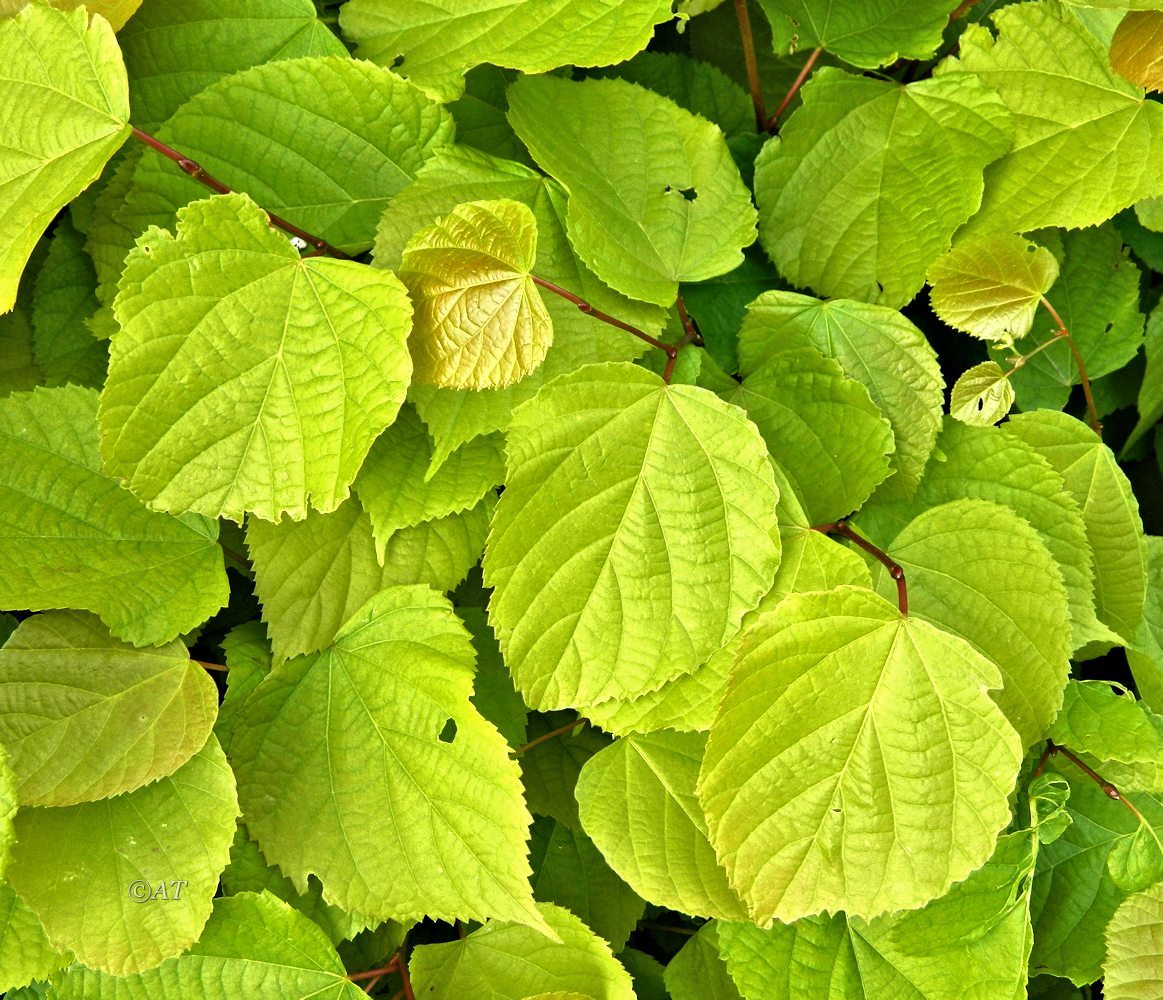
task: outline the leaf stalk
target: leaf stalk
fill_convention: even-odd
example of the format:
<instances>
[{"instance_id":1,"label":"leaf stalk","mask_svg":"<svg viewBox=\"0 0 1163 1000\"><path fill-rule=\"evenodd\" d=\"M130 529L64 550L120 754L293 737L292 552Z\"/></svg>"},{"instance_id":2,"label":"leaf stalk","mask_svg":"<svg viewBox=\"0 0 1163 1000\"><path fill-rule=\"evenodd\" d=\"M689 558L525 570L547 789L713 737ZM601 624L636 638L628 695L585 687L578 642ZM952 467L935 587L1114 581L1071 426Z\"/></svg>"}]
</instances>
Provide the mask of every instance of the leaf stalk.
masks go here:
<instances>
[{"instance_id":1,"label":"leaf stalk","mask_svg":"<svg viewBox=\"0 0 1163 1000\"><path fill-rule=\"evenodd\" d=\"M541 735L510 752L509 756L514 758L541 744L570 731L586 722L586 718L580 717L573 721Z\"/></svg>"},{"instance_id":2,"label":"leaf stalk","mask_svg":"<svg viewBox=\"0 0 1163 1000\"><path fill-rule=\"evenodd\" d=\"M779 119L801 88L814 67L822 51L822 47L817 47L810 54L804 65L772 116L766 122L764 130L771 131L775 129Z\"/></svg>"},{"instance_id":3,"label":"leaf stalk","mask_svg":"<svg viewBox=\"0 0 1163 1000\"><path fill-rule=\"evenodd\" d=\"M186 156L155 137L131 125L133 137L173 162L190 177L218 194L232 194L232 189L208 172L196 161ZM314 248L316 255L325 255L344 260L351 260L350 256L321 238L296 226L272 212L264 209L272 225Z\"/></svg>"},{"instance_id":4,"label":"leaf stalk","mask_svg":"<svg viewBox=\"0 0 1163 1000\"><path fill-rule=\"evenodd\" d=\"M735 0L734 6L739 27L743 53L750 94L754 107L757 133L765 131L768 126L761 81L759 75L753 34L746 0Z\"/></svg>"},{"instance_id":5,"label":"leaf stalk","mask_svg":"<svg viewBox=\"0 0 1163 1000\"><path fill-rule=\"evenodd\" d=\"M1056 336L1067 343L1077 367L1088 410L1088 420L1096 435L1101 439L1102 435L1102 425L1099 420L1090 382L1085 365L1077 346L1066 327L1060 315L1046 297L1042 295L1039 300L1049 313L1057 326Z\"/></svg>"},{"instance_id":6,"label":"leaf stalk","mask_svg":"<svg viewBox=\"0 0 1163 1000\"><path fill-rule=\"evenodd\" d=\"M898 599L898 608L902 617L908 617L908 603L907 586L904 569L883 550L879 548L853 530L845 518L834 522L813 526L812 529L827 534L839 534L853 542L880 561L887 569L891 578L896 582Z\"/></svg>"}]
</instances>

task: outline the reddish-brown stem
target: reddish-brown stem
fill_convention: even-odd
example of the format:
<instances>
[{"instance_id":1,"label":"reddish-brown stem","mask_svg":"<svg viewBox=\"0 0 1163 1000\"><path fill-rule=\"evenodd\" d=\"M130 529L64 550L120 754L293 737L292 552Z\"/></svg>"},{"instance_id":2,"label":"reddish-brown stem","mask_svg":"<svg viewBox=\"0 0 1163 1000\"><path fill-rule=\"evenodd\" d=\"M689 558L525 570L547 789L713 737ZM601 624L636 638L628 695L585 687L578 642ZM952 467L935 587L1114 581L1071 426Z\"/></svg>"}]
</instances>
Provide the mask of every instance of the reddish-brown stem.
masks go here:
<instances>
[{"instance_id":1,"label":"reddish-brown stem","mask_svg":"<svg viewBox=\"0 0 1163 1000\"><path fill-rule=\"evenodd\" d=\"M225 665L193 659L191 661L209 671L228 672L229 668Z\"/></svg>"},{"instance_id":2,"label":"reddish-brown stem","mask_svg":"<svg viewBox=\"0 0 1163 1000\"><path fill-rule=\"evenodd\" d=\"M554 283L536 275L530 275L534 283L573 303L582 313L629 333L669 355L673 349L673 345L669 345L622 321L598 309L581 297Z\"/></svg>"},{"instance_id":3,"label":"reddish-brown stem","mask_svg":"<svg viewBox=\"0 0 1163 1000\"><path fill-rule=\"evenodd\" d=\"M664 924L652 921L648 921L644 920L639 923L638 927L679 935L691 937L695 936L698 932L693 929Z\"/></svg>"},{"instance_id":4,"label":"reddish-brown stem","mask_svg":"<svg viewBox=\"0 0 1163 1000\"><path fill-rule=\"evenodd\" d=\"M401 963L400 955L397 953L385 966L375 969L369 970L362 972L349 974L346 978L353 982L358 982L366 980L376 979L388 974L398 971Z\"/></svg>"},{"instance_id":5,"label":"reddish-brown stem","mask_svg":"<svg viewBox=\"0 0 1163 1000\"><path fill-rule=\"evenodd\" d=\"M364 992L370 995L375 988L376 988L383 977L382 976L378 976L363 984L362 988Z\"/></svg>"},{"instance_id":6,"label":"reddish-brown stem","mask_svg":"<svg viewBox=\"0 0 1163 1000\"><path fill-rule=\"evenodd\" d=\"M823 50L821 47L817 47L811 53L773 115L767 121L764 128L768 131L774 130L780 117L794 98L804 83L814 66Z\"/></svg>"},{"instance_id":7,"label":"reddish-brown stem","mask_svg":"<svg viewBox=\"0 0 1163 1000\"><path fill-rule=\"evenodd\" d=\"M1041 774L1046 762L1049 758L1060 754L1095 782L1106 796L1123 804L1142 825L1148 825L1145 818L1135 805L1121 793L1115 785L1104 778L1066 747L1056 744L1048 739L1046 748L1033 775L1034 779Z\"/></svg>"},{"instance_id":8,"label":"reddish-brown stem","mask_svg":"<svg viewBox=\"0 0 1163 1000\"><path fill-rule=\"evenodd\" d=\"M687 312L681 293L676 296L675 306L684 330L684 342L694 344L699 347L704 346L704 340L696 325Z\"/></svg>"},{"instance_id":9,"label":"reddish-brown stem","mask_svg":"<svg viewBox=\"0 0 1163 1000\"><path fill-rule=\"evenodd\" d=\"M1099 420L1090 382L1084 362L1060 315L1044 295L1040 299L1041 304L1045 307L1058 327L1057 333L1068 345L1078 370L1080 381L1087 404L1089 424L1100 439L1102 435L1102 425Z\"/></svg>"},{"instance_id":10,"label":"reddish-brown stem","mask_svg":"<svg viewBox=\"0 0 1163 1000\"><path fill-rule=\"evenodd\" d=\"M980 0L964 0L950 15L949 21L952 22L966 15Z\"/></svg>"},{"instance_id":11,"label":"reddish-brown stem","mask_svg":"<svg viewBox=\"0 0 1163 1000\"><path fill-rule=\"evenodd\" d=\"M399 959L398 972L402 981L403 992L405 1000L415 1000L415 998L411 984L407 963L403 958L403 951L404 945L402 945L400 951L396 953Z\"/></svg>"},{"instance_id":12,"label":"reddish-brown stem","mask_svg":"<svg viewBox=\"0 0 1163 1000\"><path fill-rule=\"evenodd\" d=\"M229 194L233 190L206 171L200 164L135 126L131 128L133 137L173 162L190 177L218 194ZM272 212L265 210L272 225L301 240L307 245L315 248L316 254L323 254L340 259L351 259L348 254L332 246L323 239L296 226Z\"/></svg>"},{"instance_id":13,"label":"reddish-brown stem","mask_svg":"<svg viewBox=\"0 0 1163 1000\"><path fill-rule=\"evenodd\" d=\"M765 131L767 119L761 81L759 75L754 41L747 4L747 0L735 0L735 7L742 45L744 60L750 93L754 108L757 132Z\"/></svg>"},{"instance_id":14,"label":"reddish-brown stem","mask_svg":"<svg viewBox=\"0 0 1163 1000\"><path fill-rule=\"evenodd\" d=\"M541 735L510 752L509 757L516 757L541 744L570 731L586 722L586 718L578 718L572 722Z\"/></svg>"},{"instance_id":15,"label":"reddish-brown stem","mask_svg":"<svg viewBox=\"0 0 1163 1000\"><path fill-rule=\"evenodd\" d=\"M908 616L907 585L903 568L888 556L886 552L877 547L854 531L844 519L834 522L813 526L812 530L816 530L826 534L841 534L875 557L887 568L892 579L896 582L898 595L898 609L903 618Z\"/></svg>"}]
</instances>

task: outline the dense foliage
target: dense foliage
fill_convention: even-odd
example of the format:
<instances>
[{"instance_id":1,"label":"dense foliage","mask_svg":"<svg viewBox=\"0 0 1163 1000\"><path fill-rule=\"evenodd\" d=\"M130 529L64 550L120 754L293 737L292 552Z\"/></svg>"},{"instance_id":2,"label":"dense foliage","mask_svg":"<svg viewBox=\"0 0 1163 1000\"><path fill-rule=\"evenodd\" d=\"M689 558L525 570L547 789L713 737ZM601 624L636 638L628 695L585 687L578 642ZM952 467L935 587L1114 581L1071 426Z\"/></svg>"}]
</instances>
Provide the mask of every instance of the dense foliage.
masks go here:
<instances>
[{"instance_id":1,"label":"dense foliage","mask_svg":"<svg viewBox=\"0 0 1163 1000\"><path fill-rule=\"evenodd\" d=\"M1163 996L1163 305L1163 3L1152 0L620 0L93 0L0 0L0 605L0 986L13 999L425 997L435 1000L1002 1000L1091 996L1143 1000Z\"/></svg>"}]
</instances>

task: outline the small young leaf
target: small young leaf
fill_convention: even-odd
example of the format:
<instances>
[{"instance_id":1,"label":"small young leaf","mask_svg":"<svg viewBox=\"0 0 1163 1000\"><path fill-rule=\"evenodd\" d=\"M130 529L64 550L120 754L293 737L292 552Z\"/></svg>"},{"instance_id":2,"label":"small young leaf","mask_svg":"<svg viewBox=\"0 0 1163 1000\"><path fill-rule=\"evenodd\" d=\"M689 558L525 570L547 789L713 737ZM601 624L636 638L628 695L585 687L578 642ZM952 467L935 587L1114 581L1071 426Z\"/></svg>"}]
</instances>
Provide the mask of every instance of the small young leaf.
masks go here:
<instances>
[{"instance_id":1,"label":"small young leaf","mask_svg":"<svg viewBox=\"0 0 1163 1000\"><path fill-rule=\"evenodd\" d=\"M176 640L159 649L137 649L113 638L95 617L82 612L58 611L26 618L0 651L0 742L7 748L22 805L61 806L110 797L133 790L172 773L205 745L217 712L217 689L205 670L190 660L185 645Z\"/></svg>"},{"instance_id":2,"label":"small young leaf","mask_svg":"<svg viewBox=\"0 0 1163 1000\"><path fill-rule=\"evenodd\" d=\"M1051 773L1043 773L1031 782L1027 792L1030 805L1031 825L1041 844L1050 844L1057 840L1072 823L1072 816L1065 807L1069 798L1070 786L1064 779Z\"/></svg>"},{"instance_id":3,"label":"small young leaf","mask_svg":"<svg viewBox=\"0 0 1163 1000\"><path fill-rule=\"evenodd\" d=\"M5 53L4 105L8 110L0 127L0 147L7 152L0 173L0 314L13 308L21 273L36 242L58 211L89 185L128 136L129 96L125 69L112 27L100 16L90 21L85 9L61 11L42 3L33 3L10 18L0 18L0 50Z\"/></svg>"},{"instance_id":4,"label":"small young leaf","mask_svg":"<svg viewBox=\"0 0 1163 1000\"><path fill-rule=\"evenodd\" d=\"M1125 764L1154 766L1163 762L1163 719L1153 713L1130 693L1119 694L1106 682L1071 680L1067 686L1062 707L1047 735L1057 744L1069 747L1073 752L1089 754L1101 761L1113 761Z\"/></svg>"},{"instance_id":5,"label":"small young leaf","mask_svg":"<svg viewBox=\"0 0 1163 1000\"><path fill-rule=\"evenodd\" d=\"M569 191L567 226L571 243L585 263L605 282L625 295L666 306L674 301L679 281L696 281L723 274L743 262L742 249L755 241L755 211L718 126L639 86L613 79L575 82L552 77L522 79L509 90L510 120L536 161Z\"/></svg>"},{"instance_id":6,"label":"small young leaf","mask_svg":"<svg viewBox=\"0 0 1163 1000\"><path fill-rule=\"evenodd\" d=\"M114 309L122 328L113 341L109 377L102 395L100 422L106 468L152 505L181 512L190 510L240 521L245 511L275 522L286 512L301 521L310 508L329 512L341 504L372 442L397 415L412 369L406 346L411 310L403 285L389 272L330 258L301 259L289 241L272 229L263 211L244 195L225 195L192 203L180 212L176 235L153 228L130 254Z\"/></svg>"},{"instance_id":7,"label":"small young leaf","mask_svg":"<svg viewBox=\"0 0 1163 1000\"><path fill-rule=\"evenodd\" d=\"M399 272L413 300L415 315L410 343L417 382L457 389L498 388L520 380L541 364L553 339L552 322L530 273L536 260L537 226L531 209L512 199L463 203L432 226L416 233L405 248Z\"/></svg>"},{"instance_id":8,"label":"small young leaf","mask_svg":"<svg viewBox=\"0 0 1163 1000\"><path fill-rule=\"evenodd\" d=\"M365 1000L366 995L358 984L347 979L344 965L320 927L269 892L240 894L215 900L213 910L199 940L186 952L142 973L116 978L76 964L53 986L53 995L61 1000L89 1000L95 996L108 1000L167 1000L174 997L277 997L282 1000Z\"/></svg>"},{"instance_id":9,"label":"small young leaf","mask_svg":"<svg viewBox=\"0 0 1163 1000\"><path fill-rule=\"evenodd\" d=\"M924 905L988 860L998 833L1009 820L1008 798L1022 757L1019 737L986 692L1002 685L999 669L964 640L899 611L879 596L850 587L834 591L793 596L751 628L712 726L698 789L715 851L755 922L786 921L830 909L867 917Z\"/></svg>"},{"instance_id":10,"label":"small young leaf","mask_svg":"<svg viewBox=\"0 0 1163 1000\"><path fill-rule=\"evenodd\" d=\"M1009 373L993 360L976 365L962 374L953 387L950 400L950 413L953 418L972 426L991 426L1005 417L1013 406L1015 396L1013 387L1009 379Z\"/></svg>"},{"instance_id":11,"label":"small young leaf","mask_svg":"<svg viewBox=\"0 0 1163 1000\"><path fill-rule=\"evenodd\" d=\"M1011 234L989 234L960 241L930 267L928 277L932 286L930 301L933 309L944 322L957 329L1007 348L1029 333L1040 298L1053 286L1059 272L1058 262L1049 250Z\"/></svg>"},{"instance_id":12,"label":"small young leaf","mask_svg":"<svg viewBox=\"0 0 1163 1000\"><path fill-rule=\"evenodd\" d=\"M485 583L495 588L489 614L517 686L531 706L542 710L596 704L611 698L641 695L693 670L735 630L742 617L768 587L779 559L774 541L776 492L762 439L743 413L700 387L666 385L656 375L628 365L590 366L553 381L514 415L508 438L508 480L492 524L484 562ZM712 524L696 551L684 543L691 532Z\"/></svg>"},{"instance_id":13,"label":"small young leaf","mask_svg":"<svg viewBox=\"0 0 1163 1000\"><path fill-rule=\"evenodd\" d=\"M597 936L577 917L558 906L542 903L536 907L546 923L558 937L558 943L529 926L492 920L459 942L418 946L413 952L409 965L415 994L433 1000L463 1000L470 997L489 997L493 1000L520 1000L541 995L555 996L564 982L596 1000L634 1000L631 978L610 952L609 945Z\"/></svg>"},{"instance_id":14,"label":"small young leaf","mask_svg":"<svg viewBox=\"0 0 1163 1000\"><path fill-rule=\"evenodd\" d=\"M63 807L21 809L16 822L18 840L9 874L13 887L39 918L53 947L74 952L79 963L116 975L141 971L185 950L197 940L208 917L221 872L227 861L238 813L234 777L216 740L212 736L204 748L170 776L114 798Z\"/></svg>"},{"instance_id":15,"label":"small young leaf","mask_svg":"<svg viewBox=\"0 0 1163 1000\"><path fill-rule=\"evenodd\" d=\"M1145 891L1129 897L1121 904L1112 916L1105 932L1107 955L1104 965L1103 995L1107 1000L1151 1000L1158 995L1160 965L1163 959L1163 882L1159 882Z\"/></svg>"},{"instance_id":16,"label":"small young leaf","mask_svg":"<svg viewBox=\"0 0 1163 1000\"><path fill-rule=\"evenodd\" d=\"M648 735L632 735L622 738L590 759L581 770L576 791L582 825L611 865L645 900L694 916L744 919L747 912L730 886L707 838L706 823L694 791L706 739L702 734L659 732Z\"/></svg>"},{"instance_id":17,"label":"small young leaf","mask_svg":"<svg viewBox=\"0 0 1163 1000\"><path fill-rule=\"evenodd\" d=\"M1163 844L1158 833L1145 821L1132 834L1117 841L1113 846L1107 858L1107 870L1113 882L1121 889L1128 892L1137 892L1163 880Z\"/></svg>"}]
</instances>

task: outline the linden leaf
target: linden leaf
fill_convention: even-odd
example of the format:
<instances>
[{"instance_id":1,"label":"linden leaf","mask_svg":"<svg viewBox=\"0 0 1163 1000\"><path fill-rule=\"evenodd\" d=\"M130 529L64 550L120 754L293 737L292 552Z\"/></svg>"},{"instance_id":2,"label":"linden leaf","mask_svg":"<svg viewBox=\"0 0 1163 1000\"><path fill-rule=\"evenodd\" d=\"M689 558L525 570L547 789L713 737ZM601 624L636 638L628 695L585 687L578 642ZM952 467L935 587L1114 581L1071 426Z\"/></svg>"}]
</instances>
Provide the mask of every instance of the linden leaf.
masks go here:
<instances>
[{"instance_id":1,"label":"linden leaf","mask_svg":"<svg viewBox=\"0 0 1163 1000\"><path fill-rule=\"evenodd\" d=\"M1010 115L997 95L979 81L945 75L907 85L850 75L829 66L816 70L802 91L803 103L774 138L767 141L755 163L755 190L760 212L760 240L775 264L792 285L808 286L823 296L852 298L897 307L909 301L923 284L930 262L949 247L954 231L977 210L983 189L982 170L1010 147Z\"/></svg>"},{"instance_id":2,"label":"linden leaf","mask_svg":"<svg viewBox=\"0 0 1163 1000\"><path fill-rule=\"evenodd\" d=\"M1119 75L1149 91L1163 90L1163 11L1157 10L1131 11L1123 18L1115 32L1109 51L1110 65Z\"/></svg>"},{"instance_id":3,"label":"linden leaf","mask_svg":"<svg viewBox=\"0 0 1163 1000\"><path fill-rule=\"evenodd\" d=\"M627 364L591 366L554 380L514 413L508 436L508 478L490 530L484 563L485 584L494 588L489 615L517 686L531 707L548 710L646 693L694 669L735 631L741 618L769 586L779 558L774 541L776 491L763 440L743 412L697 386L666 386L657 375Z\"/></svg>"},{"instance_id":4,"label":"linden leaf","mask_svg":"<svg viewBox=\"0 0 1163 1000\"><path fill-rule=\"evenodd\" d=\"M0 737L17 778L17 792L22 805L60 806L115 796L169 775L205 745L217 713L217 689L205 670L191 661L184 645L176 640L159 649L138 649L113 639L95 617L80 612L60 611L26 618L0 650Z\"/></svg>"},{"instance_id":5,"label":"linden leaf","mask_svg":"<svg viewBox=\"0 0 1163 1000\"><path fill-rule=\"evenodd\" d=\"M519 80L508 92L510 122L537 162L569 191L567 230L575 251L602 280L625 295L666 306L675 300L679 281L696 281L724 274L743 262L742 250L755 240L755 211L719 127L655 93L619 79L593 79L577 82L552 77Z\"/></svg>"},{"instance_id":6,"label":"linden leaf","mask_svg":"<svg viewBox=\"0 0 1163 1000\"><path fill-rule=\"evenodd\" d=\"M416 308L410 344L417 381L448 388L484 389L501 387L520 380L541 364L553 340L552 322L531 275L537 248L537 227L532 211L524 204L508 199L462 203L432 226L415 233L405 249L399 271Z\"/></svg>"},{"instance_id":7,"label":"linden leaf","mask_svg":"<svg viewBox=\"0 0 1163 1000\"><path fill-rule=\"evenodd\" d=\"M395 67L416 83L446 99L457 98L463 87L462 73L481 63L491 63L535 75L563 65L598 66L622 62L647 46L657 24L672 19L672 0L623 0L612 6L605 0L541 0L534 6L503 0L365 0L353 0L343 6L340 17L345 36L355 40L359 57Z\"/></svg>"},{"instance_id":8,"label":"linden leaf","mask_svg":"<svg viewBox=\"0 0 1163 1000\"><path fill-rule=\"evenodd\" d=\"M712 725L698 790L716 853L755 922L788 921L829 909L867 918L922 906L985 863L1010 815L1008 802L1021 762L1021 741L987 691L1001 686L999 669L964 640L915 617L905 617L878 595L844 586L832 592L793 596L751 627Z\"/></svg>"},{"instance_id":9,"label":"linden leaf","mask_svg":"<svg viewBox=\"0 0 1163 1000\"><path fill-rule=\"evenodd\" d=\"M959 377L951 392L950 405L950 414L960 422L974 426L991 426L1005 417L1014 404L1015 394L1007 371L1003 371L1000 365L993 361L987 361L974 366Z\"/></svg>"},{"instance_id":10,"label":"linden leaf","mask_svg":"<svg viewBox=\"0 0 1163 1000\"><path fill-rule=\"evenodd\" d=\"M16 822L18 840L8 876L17 892L40 919L49 939L58 950L71 950L82 964L117 975L141 971L183 951L197 940L210 913L221 872L226 864L238 814L234 776L216 739L212 736L204 748L171 775L113 798L61 807L20 809Z\"/></svg>"},{"instance_id":11,"label":"linden leaf","mask_svg":"<svg viewBox=\"0 0 1163 1000\"><path fill-rule=\"evenodd\" d=\"M63 11L34 2L11 18L0 19L0 49L4 54L3 105L6 110L0 125L0 148L5 152L0 169L0 314L13 308L22 271L37 240L62 207L88 187L130 133L128 85L124 66L112 27L100 16L91 21L83 8Z\"/></svg>"},{"instance_id":12,"label":"linden leaf","mask_svg":"<svg viewBox=\"0 0 1163 1000\"><path fill-rule=\"evenodd\" d=\"M397 415L412 369L405 342L411 310L403 285L389 272L325 257L301 258L290 242L271 228L264 212L246 196L234 194L194 202L180 211L176 235L151 228L129 256L114 309L122 328L113 338L109 377L102 395L100 421L106 469L154 507L239 519L248 511L275 522L286 512L299 521L311 507L327 512L340 506L372 442Z\"/></svg>"},{"instance_id":13,"label":"linden leaf","mask_svg":"<svg viewBox=\"0 0 1163 1000\"><path fill-rule=\"evenodd\" d=\"M426 586L385 588L360 609L321 653L297 657L276 667L261 681L242 707L229 745L249 829L264 855L305 892L310 874L319 877L324 901L372 920L481 919L493 916L544 926L533 906L526 849L530 819L522 798L519 771L502 736L471 705L474 654L470 638L446 600ZM301 754L284 752L291 745L307 748ZM392 837L384 838L385 823L391 823Z\"/></svg>"},{"instance_id":14,"label":"linden leaf","mask_svg":"<svg viewBox=\"0 0 1163 1000\"><path fill-rule=\"evenodd\" d=\"M6 544L0 545L0 606L38 610L67 607L95 611L116 637L138 644L161 644L197 627L227 602L228 583L217 538L217 525L195 515L179 518L146 509L137 498L103 474L98 450L97 395L92 391L69 386L13 396L0 402L0 519Z\"/></svg>"},{"instance_id":15,"label":"linden leaf","mask_svg":"<svg viewBox=\"0 0 1163 1000\"><path fill-rule=\"evenodd\" d=\"M1083 227L1100 223L1134 202L1163 192L1163 178L1155 166L1163 157L1163 106L1145 99L1142 90L1110 70L1106 49L1070 9L1050 0L1001 7L991 14L997 36L984 25L970 25L961 36L959 55L941 78L972 77L994 90L1014 115L1013 149L986 170L986 186L980 210L969 225L971 230L1027 231L1045 226Z\"/></svg>"},{"instance_id":16,"label":"linden leaf","mask_svg":"<svg viewBox=\"0 0 1163 1000\"><path fill-rule=\"evenodd\" d=\"M962 331L1004 347L1010 347L1030 331L1039 299L1052 287L1059 273L1058 262L1049 250L1011 234L991 234L963 240L929 268L929 280L932 286L930 301L933 309L944 322Z\"/></svg>"},{"instance_id":17,"label":"linden leaf","mask_svg":"<svg viewBox=\"0 0 1163 1000\"><path fill-rule=\"evenodd\" d=\"M1106 929L1107 958L1104 963L1103 996L1109 1000L1147 1000L1158 996L1159 971L1163 961L1163 881L1145 891L1129 897L1115 911Z\"/></svg>"}]
</instances>

